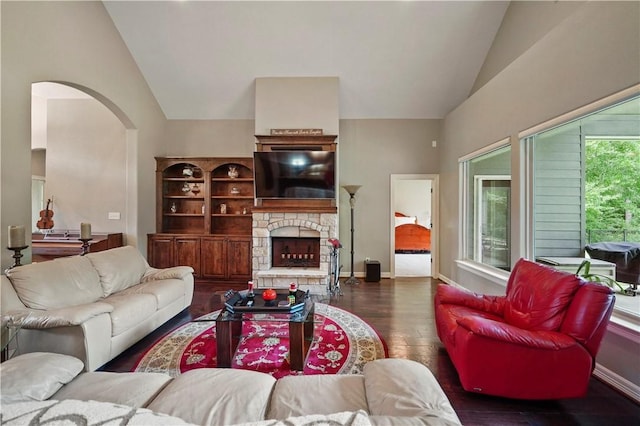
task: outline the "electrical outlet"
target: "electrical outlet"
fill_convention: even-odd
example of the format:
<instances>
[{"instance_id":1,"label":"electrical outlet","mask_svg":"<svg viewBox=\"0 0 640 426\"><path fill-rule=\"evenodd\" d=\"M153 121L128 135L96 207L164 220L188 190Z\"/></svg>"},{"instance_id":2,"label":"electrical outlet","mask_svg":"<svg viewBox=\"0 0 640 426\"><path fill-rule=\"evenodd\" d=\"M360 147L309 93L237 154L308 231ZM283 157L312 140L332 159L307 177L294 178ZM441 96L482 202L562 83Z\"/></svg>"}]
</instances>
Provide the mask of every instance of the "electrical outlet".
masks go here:
<instances>
[{"instance_id":1,"label":"electrical outlet","mask_svg":"<svg viewBox=\"0 0 640 426\"><path fill-rule=\"evenodd\" d=\"M121 217L120 212L108 212L108 219L111 220L120 220Z\"/></svg>"}]
</instances>

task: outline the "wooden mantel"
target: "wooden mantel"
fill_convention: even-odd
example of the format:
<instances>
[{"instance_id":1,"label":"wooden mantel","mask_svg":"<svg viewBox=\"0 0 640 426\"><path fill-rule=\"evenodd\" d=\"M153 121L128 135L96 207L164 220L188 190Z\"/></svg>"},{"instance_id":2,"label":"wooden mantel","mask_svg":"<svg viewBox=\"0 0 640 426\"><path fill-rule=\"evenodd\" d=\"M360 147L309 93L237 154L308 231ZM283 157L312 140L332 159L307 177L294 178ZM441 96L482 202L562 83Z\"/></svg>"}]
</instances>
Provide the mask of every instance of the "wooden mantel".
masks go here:
<instances>
[{"instance_id":1,"label":"wooden mantel","mask_svg":"<svg viewBox=\"0 0 640 426\"><path fill-rule=\"evenodd\" d=\"M337 135L255 135L257 141L256 151L270 151L279 150L302 149L311 150L336 151L336 143Z\"/></svg>"},{"instance_id":2,"label":"wooden mantel","mask_svg":"<svg viewBox=\"0 0 640 426\"><path fill-rule=\"evenodd\" d=\"M337 213L337 206L325 205L328 203L323 203L319 206L317 202L313 203L304 202L310 200L300 200L290 203L293 205L283 205L283 203L276 203L281 200L268 200L272 203L267 202L260 206L255 206L252 210L253 212L266 213L328 213L333 214Z\"/></svg>"}]
</instances>

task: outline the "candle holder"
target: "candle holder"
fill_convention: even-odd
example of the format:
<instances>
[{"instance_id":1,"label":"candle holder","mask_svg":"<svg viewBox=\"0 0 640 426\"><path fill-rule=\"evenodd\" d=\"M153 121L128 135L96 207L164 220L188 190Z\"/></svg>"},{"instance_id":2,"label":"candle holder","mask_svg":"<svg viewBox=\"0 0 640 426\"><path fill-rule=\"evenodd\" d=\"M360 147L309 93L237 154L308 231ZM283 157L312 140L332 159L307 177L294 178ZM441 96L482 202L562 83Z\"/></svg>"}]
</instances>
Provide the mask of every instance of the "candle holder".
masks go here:
<instances>
[{"instance_id":1,"label":"candle holder","mask_svg":"<svg viewBox=\"0 0 640 426\"><path fill-rule=\"evenodd\" d=\"M93 240L91 239L93 238L81 238L78 240L82 241L81 256L83 256L89 253L89 241Z\"/></svg>"},{"instance_id":2,"label":"candle holder","mask_svg":"<svg viewBox=\"0 0 640 426\"><path fill-rule=\"evenodd\" d=\"M7 270L11 269L15 267L21 266L21 262L20 260L23 256L24 255L20 252L25 249L29 246L28 245L17 247L7 247L9 250L14 251L14 255L12 256L14 260L14 264L8 268L7 269Z\"/></svg>"}]
</instances>

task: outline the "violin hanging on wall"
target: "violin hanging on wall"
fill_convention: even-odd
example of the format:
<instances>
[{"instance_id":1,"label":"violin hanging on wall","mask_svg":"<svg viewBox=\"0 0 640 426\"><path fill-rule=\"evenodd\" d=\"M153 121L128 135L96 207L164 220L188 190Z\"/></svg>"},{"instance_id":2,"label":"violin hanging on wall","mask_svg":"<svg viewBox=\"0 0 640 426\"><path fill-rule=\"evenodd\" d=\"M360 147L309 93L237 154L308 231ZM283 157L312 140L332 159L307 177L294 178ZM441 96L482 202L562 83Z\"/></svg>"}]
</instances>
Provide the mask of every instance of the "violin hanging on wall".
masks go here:
<instances>
[{"instance_id":1,"label":"violin hanging on wall","mask_svg":"<svg viewBox=\"0 0 640 426\"><path fill-rule=\"evenodd\" d=\"M36 225L38 229L52 229L54 226L54 222L52 218L54 214L52 210L49 207L52 202L52 199L48 199L45 209L40 211L40 218Z\"/></svg>"}]
</instances>

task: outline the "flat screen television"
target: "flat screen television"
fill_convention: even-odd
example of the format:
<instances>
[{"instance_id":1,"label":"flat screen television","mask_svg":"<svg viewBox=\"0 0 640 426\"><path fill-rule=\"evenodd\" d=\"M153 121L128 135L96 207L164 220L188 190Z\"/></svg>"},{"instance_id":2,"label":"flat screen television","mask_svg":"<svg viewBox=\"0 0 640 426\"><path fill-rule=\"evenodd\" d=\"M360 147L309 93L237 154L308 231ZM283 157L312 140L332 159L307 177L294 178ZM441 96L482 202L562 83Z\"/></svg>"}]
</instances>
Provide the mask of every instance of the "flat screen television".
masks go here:
<instances>
[{"instance_id":1,"label":"flat screen television","mask_svg":"<svg viewBox=\"0 0 640 426\"><path fill-rule=\"evenodd\" d=\"M272 151L254 152L254 182L256 198L269 199L335 199L335 151L282 151Z\"/></svg>"}]
</instances>

